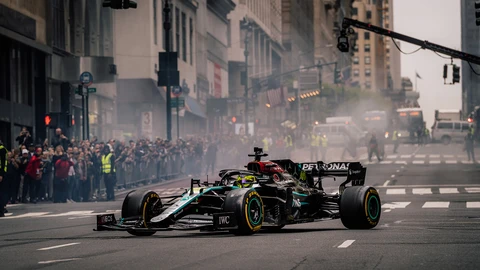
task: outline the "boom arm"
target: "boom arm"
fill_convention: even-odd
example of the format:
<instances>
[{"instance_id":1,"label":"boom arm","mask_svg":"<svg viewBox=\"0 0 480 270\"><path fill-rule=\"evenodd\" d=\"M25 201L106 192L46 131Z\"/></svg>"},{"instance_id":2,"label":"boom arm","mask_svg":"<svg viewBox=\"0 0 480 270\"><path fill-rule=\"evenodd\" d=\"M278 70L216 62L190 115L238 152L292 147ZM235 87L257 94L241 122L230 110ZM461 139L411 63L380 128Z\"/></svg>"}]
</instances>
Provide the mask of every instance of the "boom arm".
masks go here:
<instances>
[{"instance_id":1,"label":"boom arm","mask_svg":"<svg viewBox=\"0 0 480 270\"><path fill-rule=\"evenodd\" d=\"M387 29L381 28L373 25L348 18L344 18L342 26L342 35L346 35L346 29L352 26L358 28L373 32L380 35L386 36L400 40L406 42L420 46L422 49L426 49L456 58L475 64L480 65L480 57L452 49L436 44L427 41L423 41L415 38L391 31Z\"/></svg>"}]
</instances>

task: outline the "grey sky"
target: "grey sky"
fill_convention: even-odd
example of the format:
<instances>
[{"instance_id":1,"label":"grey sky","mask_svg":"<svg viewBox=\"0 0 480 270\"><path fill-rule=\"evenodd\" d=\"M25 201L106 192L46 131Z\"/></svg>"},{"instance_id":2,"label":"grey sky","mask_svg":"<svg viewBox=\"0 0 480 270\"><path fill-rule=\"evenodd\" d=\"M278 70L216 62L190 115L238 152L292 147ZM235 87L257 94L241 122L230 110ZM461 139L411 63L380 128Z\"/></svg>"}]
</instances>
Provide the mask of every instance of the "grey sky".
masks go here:
<instances>
[{"instance_id":1,"label":"grey sky","mask_svg":"<svg viewBox=\"0 0 480 270\"><path fill-rule=\"evenodd\" d=\"M394 31L423 40L427 40L454 49L461 50L461 41L460 0L394 0ZM429 129L434 122L434 109L461 109L461 84L449 85L443 85L443 65L451 63L449 59L443 59L431 51L421 50L417 52L409 55L401 54L401 65L402 77L409 77L415 85L415 69L422 78L417 80L418 91L420 92L419 104L423 109L424 117ZM419 47L413 45L402 42L401 47L402 51L409 53L415 50ZM451 65L449 71L447 82L451 82ZM454 59L454 64L460 65L460 61Z\"/></svg>"}]
</instances>

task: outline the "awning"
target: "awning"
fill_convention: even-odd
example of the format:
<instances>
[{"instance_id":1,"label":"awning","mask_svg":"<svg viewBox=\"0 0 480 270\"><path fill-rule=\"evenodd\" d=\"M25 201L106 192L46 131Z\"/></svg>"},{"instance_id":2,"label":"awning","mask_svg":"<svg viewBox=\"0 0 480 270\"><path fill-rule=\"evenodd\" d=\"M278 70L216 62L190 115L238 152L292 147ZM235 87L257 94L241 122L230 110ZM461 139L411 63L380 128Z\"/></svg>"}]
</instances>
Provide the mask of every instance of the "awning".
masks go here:
<instances>
[{"instance_id":1,"label":"awning","mask_svg":"<svg viewBox=\"0 0 480 270\"><path fill-rule=\"evenodd\" d=\"M205 118L206 118L206 114L196 100L189 96L185 96L185 102L186 108L188 112L200 117Z\"/></svg>"},{"instance_id":2,"label":"awning","mask_svg":"<svg viewBox=\"0 0 480 270\"><path fill-rule=\"evenodd\" d=\"M161 91L156 85L155 81L151 79L142 78L142 79L116 79L117 93L117 103L148 103L165 102L165 96Z\"/></svg>"}]
</instances>

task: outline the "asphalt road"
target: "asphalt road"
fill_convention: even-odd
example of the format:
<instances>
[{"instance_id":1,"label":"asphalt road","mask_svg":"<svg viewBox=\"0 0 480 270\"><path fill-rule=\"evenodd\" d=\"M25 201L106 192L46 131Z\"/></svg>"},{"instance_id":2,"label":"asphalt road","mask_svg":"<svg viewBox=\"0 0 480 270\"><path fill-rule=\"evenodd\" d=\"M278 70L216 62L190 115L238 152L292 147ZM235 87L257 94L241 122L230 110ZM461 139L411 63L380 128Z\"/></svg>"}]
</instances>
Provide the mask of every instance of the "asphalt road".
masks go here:
<instances>
[{"instance_id":1,"label":"asphalt road","mask_svg":"<svg viewBox=\"0 0 480 270\"><path fill-rule=\"evenodd\" d=\"M21 205L10 206L8 216L0 220L0 251L1 269L37 269L47 267L51 269L119 269L127 268L170 269L431 269L477 269L480 264L480 165L467 163L460 146L433 145L429 147L401 146L397 157L392 156L384 161L368 163L366 185L377 186L382 200L381 223L374 229L365 231L345 229L339 220L288 226L277 233L263 232L248 237L238 237L222 232L159 232L150 237L138 238L122 232L93 232L96 213L118 213L122 202L122 194L115 202ZM188 185L188 181L176 181L150 188L162 194L168 194ZM340 181L325 181L325 187L333 189Z\"/></svg>"}]
</instances>

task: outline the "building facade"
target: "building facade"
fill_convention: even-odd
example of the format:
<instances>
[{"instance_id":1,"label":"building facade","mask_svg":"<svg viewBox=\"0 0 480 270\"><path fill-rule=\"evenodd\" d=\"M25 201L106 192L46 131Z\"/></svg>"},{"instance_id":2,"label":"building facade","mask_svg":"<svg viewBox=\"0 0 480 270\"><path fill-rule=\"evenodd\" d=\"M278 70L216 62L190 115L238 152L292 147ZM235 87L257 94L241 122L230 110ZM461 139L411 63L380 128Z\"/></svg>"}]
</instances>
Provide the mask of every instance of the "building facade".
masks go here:
<instances>
[{"instance_id":1,"label":"building facade","mask_svg":"<svg viewBox=\"0 0 480 270\"><path fill-rule=\"evenodd\" d=\"M480 55L480 45L478 41L480 40L480 27L475 25L475 14L474 5L475 1L471 0L461 0L461 50L469 54ZM461 69L462 97L462 111L467 114L473 111L475 107L480 105L480 76L476 75L465 61L462 61ZM475 65L474 68L478 68Z\"/></svg>"},{"instance_id":2,"label":"building facade","mask_svg":"<svg viewBox=\"0 0 480 270\"><path fill-rule=\"evenodd\" d=\"M400 89L402 84L401 73L401 62L400 51L395 46L401 47L400 41L395 40L395 44L391 38L386 41L385 55L386 65L386 76L387 88L392 89ZM394 9L393 11L394 0L383 0L383 8L384 28L394 31Z\"/></svg>"},{"instance_id":3,"label":"building facade","mask_svg":"<svg viewBox=\"0 0 480 270\"><path fill-rule=\"evenodd\" d=\"M353 76L352 81L363 89L368 89L374 91L379 91L387 86L386 77L386 45L385 41L386 37L367 31L360 29L355 29L355 37L356 43L354 49L354 53L352 71ZM378 0L357 0L353 3L352 18L357 20L375 25L384 28L383 9L382 1Z\"/></svg>"}]
</instances>

